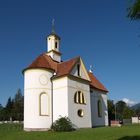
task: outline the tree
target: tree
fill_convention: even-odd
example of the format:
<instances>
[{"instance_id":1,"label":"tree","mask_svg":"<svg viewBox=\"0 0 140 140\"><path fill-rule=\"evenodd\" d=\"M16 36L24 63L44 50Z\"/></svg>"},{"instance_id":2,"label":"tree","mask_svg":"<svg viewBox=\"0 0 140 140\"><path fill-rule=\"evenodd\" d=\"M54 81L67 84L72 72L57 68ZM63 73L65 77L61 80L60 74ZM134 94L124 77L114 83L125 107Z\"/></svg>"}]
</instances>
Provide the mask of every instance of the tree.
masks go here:
<instances>
[{"instance_id":1,"label":"tree","mask_svg":"<svg viewBox=\"0 0 140 140\"><path fill-rule=\"evenodd\" d=\"M128 15L127 15L130 19L135 20L140 20L140 0L134 0L132 4L128 9Z\"/></svg>"},{"instance_id":2,"label":"tree","mask_svg":"<svg viewBox=\"0 0 140 140\"><path fill-rule=\"evenodd\" d=\"M109 100L107 101L108 105L108 112L109 124L112 122L110 121L115 119L115 108L113 102L113 100Z\"/></svg>"},{"instance_id":3,"label":"tree","mask_svg":"<svg viewBox=\"0 0 140 140\"><path fill-rule=\"evenodd\" d=\"M11 120L9 119L13 117L12 116L13 104L13 100L12 102L11 97L9 97L5 108L5 112L7 113L5 117L6 117L7 120Z\"/></svg>"},{"instance_id":4,"label":"tree","mask_svg":"<svg viewBox=\"0 0 140 140\"><path fill-rule=\"evenodd\" d=\"M127 106L127 104L123 101L118 101L116 104L116 108L118 113L122 114L124 110Z\"/></svg>"},{"instance_id":5,"label":"tree","mask_svg":"<svg viewBox=\"0 0 140 140\"><path fill-rule=\"evenodd\" d=\"M15 95L13 99L10 97L9 97L5 107L3 107L0 103L0 121L10 121L11 119L13 120L17 120L22 121L23 119L23 115L24 101L24 97L23 97L20 89L18 89L16 94Z\"/></svg>"},{"instance_id":6,"label":"tree","mask_svg":"<svg viewBox=\"0 0 140 140\"><path fill-rule=\"evenodd\" d=\"M132 116L136 116L136 114L135 110L130 107L123 101L119 101L116 103L116 107L117 117L119 120L127 119L131 119Z\"/></svg>"},{"instance_id":7,"label":"tree","mask_svg":"<svg viewBox=\"0 0 140 140\"><path fill-rule=\"evenodd\" d=\"M0 111L3 107L0 103Z\"/></svg>"},{"instance_id":8,"label":"tree","mask_svg":"<svg viewBox=\"0 0 140 140\"><path fill-rule=\"evenodd\" d=\"M140 107L139 107L135 110L136 112L136 116L139 116L140 118Z\"/></svg>"},{"instance_id":9,"label":"tree","mask_svg":"<svg viewBox=\"0 0 140 140\"><path fill-rule=\"evenodd\" d=\"M122 121L124 119L129 119L133 116L140 116L140 108L137 109L137 110L130 108L132 107L127 106L127 104L123 101L118 101L115 105L112 100L108 100L108 111L109 125L111 120L115 120L115 113L116 113L116 118L117 120L121 120ZM115 112L115 108L116 108L116 112Z\"/></svg>"},{"instance_id":10,"label":"tree","mask_svg":"<svg viewBox=\"0 0 140 140\"><path fill-rule=\"evenodd\" d=\"M24 106L23 108L24 104L24 97L23 97L20 89L18 89L16 94L15 95L14 99L13 100L13 119L16 120L22 121L23 119L23 110Z\"/></svg>"},{"instance_id":11,"label":"tree","mask_svg":"<svg viewBox=\"0 0 140 140\"><path fill-rule=\"evenodd\" d=\"M3 110L3 107L0 103L0 121L4 120L3 119L3 112L2 114Z\"/></svg>"},{"instance_id":12,"label":"tree","mask_svg":"<svg viewBox=\"0 0 140 140\"><path fill-rule=\"evenodd\" d=\"M124 110L127 106L127 104L123 101L118 101L116 104L116 112L117 116L116 114L117 118L117 119L122 120L123 118L123 114Z\"/></svg>"},{"instance_id":13,"label":"tree","mask_svg":"<svg viewBox=\"0 0 140 140\"><path fill-rule=\"evenodd\" d=\"M134 110L130 109L129 107L125 107L123 113L123 119L131 119L132 115L133 117L135 113Z\"/></svg>"}]
</instances>

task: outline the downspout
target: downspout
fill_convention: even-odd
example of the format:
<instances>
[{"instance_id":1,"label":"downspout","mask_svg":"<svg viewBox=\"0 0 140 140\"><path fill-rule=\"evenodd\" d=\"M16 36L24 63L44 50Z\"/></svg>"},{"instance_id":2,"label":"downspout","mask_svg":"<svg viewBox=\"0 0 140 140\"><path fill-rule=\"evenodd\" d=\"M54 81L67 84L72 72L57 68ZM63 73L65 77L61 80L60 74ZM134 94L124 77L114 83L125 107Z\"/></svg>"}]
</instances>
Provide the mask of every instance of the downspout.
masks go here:
<instances>
[{"instance_id":1,"label":"downspout","mask_svg":"<svg viewBox=\"0 0 140 140\"><path fill-rule=\"evenodd\" d=\"M56 75L56 73L55 71L50 79L51 81L51 99L52 111L52 126L53 124L53 79Z\"/></svg>"}]
</instances>

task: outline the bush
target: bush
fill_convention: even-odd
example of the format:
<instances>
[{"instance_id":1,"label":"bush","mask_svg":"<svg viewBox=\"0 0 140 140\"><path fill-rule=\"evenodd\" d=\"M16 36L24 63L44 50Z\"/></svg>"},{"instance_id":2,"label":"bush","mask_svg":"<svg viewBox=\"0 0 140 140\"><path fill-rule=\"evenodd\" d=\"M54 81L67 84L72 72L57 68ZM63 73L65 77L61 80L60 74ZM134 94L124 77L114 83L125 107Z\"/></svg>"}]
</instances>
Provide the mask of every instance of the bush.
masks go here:
<instances>
[{"instance_id":1,"label":"bush","mask_svg":"<svg viewBox=\"0 0 140 140\"><path fill-rule=\"evenodd\" d=\"M53 123L51 127L52 130L62 132L74 131L75 130L71 121L68 117L62 117L60 118Z\"/></svg>"}]
</instances>

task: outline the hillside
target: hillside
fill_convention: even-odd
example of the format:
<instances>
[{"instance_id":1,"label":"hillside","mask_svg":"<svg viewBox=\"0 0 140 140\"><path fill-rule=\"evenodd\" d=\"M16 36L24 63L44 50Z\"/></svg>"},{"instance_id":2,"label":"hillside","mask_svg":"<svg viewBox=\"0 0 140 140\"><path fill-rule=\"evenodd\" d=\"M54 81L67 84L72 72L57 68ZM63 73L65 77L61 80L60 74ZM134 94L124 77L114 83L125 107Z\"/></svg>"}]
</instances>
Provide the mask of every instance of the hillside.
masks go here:
<instances>
[{"instance_id":1,"label":"hillside","mask_svg":"<svg viewBox=\"0 0 140 140\"><path fill-rule=\"evenodd\" d=\"M130 108L136 109L140 107L140 103L139 103L135 105Z\"/></svg>"}]
</instances>

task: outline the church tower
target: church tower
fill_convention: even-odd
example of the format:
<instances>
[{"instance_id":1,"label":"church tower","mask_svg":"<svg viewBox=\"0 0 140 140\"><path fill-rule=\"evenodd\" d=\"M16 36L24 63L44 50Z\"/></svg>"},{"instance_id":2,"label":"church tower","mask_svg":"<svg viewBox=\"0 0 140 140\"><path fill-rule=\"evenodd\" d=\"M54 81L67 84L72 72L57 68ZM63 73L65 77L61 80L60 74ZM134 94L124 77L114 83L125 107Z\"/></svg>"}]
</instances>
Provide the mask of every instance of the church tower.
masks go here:
<instances>
[{"instance_id":1,"label":"church tower","mask_svg":"<svg viewBox=\"0 0 140 140\"><path fill-rule=\"evenodd\" d=\"M60 47L60 38L56 33L54 29L54 19L52 22L52 32L48 35L46 39L47 41L47 45L48 49L47 54L49 57L50 55L52 59L56 61L61 62L61 58Z\"/></svg>"}]
</instances>

